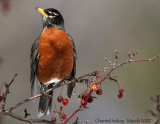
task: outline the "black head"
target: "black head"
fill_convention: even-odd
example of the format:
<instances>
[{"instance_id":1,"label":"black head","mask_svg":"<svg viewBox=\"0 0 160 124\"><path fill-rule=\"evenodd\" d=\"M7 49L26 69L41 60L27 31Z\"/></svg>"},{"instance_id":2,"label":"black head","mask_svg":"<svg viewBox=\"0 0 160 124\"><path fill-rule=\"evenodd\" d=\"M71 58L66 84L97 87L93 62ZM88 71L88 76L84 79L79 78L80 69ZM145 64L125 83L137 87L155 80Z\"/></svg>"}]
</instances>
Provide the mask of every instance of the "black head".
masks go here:
<instances>
[{"instance_id":1,"label":"black head","mask_svg":"<svg viewBox=\"0 0 160 124\"><path fill-rule=\"evenodd\" d=\"M49 28L53 27L57 28L61 30L64 30L64 20L62 16L58 10L52 8L44 9L44 10L40 8L37 8L37 9L42 15L43 26L45 29L45 27Z\"/></svg>"}]
</instances>

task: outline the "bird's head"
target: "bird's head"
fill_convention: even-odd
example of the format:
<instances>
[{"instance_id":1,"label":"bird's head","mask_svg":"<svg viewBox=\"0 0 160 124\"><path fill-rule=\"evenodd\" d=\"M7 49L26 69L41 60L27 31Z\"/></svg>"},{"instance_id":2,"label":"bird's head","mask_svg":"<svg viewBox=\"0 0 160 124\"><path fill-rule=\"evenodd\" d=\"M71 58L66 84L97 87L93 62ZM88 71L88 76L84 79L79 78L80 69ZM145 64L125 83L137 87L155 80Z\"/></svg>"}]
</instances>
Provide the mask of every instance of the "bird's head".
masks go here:
<instances>
[{"instance_id":1,"label":"bird's head","mask_svg":"<svg viewBox=\"0 0 160 124\"><path fill-rule=\"evenodd\" d=\"M64 20L62 16L58 10L51 8L46 9L36 8L38 12L40 12L42 15L42 20L44 29L45 27L50 28L54 27L60 29L60 30L64 30Z\"/></svg>"}]
</instances>

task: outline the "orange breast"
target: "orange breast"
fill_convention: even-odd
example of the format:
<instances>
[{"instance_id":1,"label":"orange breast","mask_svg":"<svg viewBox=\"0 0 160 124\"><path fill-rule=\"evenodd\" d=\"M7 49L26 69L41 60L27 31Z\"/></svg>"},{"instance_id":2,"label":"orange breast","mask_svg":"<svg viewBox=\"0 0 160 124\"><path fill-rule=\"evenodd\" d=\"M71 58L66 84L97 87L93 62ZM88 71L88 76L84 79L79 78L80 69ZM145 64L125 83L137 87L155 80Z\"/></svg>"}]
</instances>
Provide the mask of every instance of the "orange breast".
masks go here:
<instances>
[{"instance_id":1,"label":"orange breast","mask_svg":"<svg viewBox=\"0 0 160 124\"><path fill-rule=\"evenodd\" d=\"M39 61L37 71L37 76L38 80L42 83L46 83L52 79L54 78L63 79L70 74L73 68L73 55L74 55L72 42L70 40L66 32L59 30L55 28L45 28L43 32L41 34L39 38L38 48L39 54Z\"/></svg>"}]
</instances>

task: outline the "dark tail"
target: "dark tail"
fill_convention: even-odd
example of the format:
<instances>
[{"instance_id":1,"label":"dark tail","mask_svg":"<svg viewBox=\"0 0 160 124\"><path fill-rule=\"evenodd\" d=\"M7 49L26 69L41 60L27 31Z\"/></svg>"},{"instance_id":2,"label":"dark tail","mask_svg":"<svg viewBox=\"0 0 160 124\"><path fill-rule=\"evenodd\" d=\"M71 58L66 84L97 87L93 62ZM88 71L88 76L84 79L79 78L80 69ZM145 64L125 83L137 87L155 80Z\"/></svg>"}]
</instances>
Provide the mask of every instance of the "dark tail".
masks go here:
<instances>
[{"instance_id":1,"label":"dark tail","mask_svg":"<svg viewBox=\"0 0 160 124\"><path fill-rule=\"evenodd\" d=\"M45 115L49 115L51 113L52 109L52 101L53 91L52 91L47 94L40 97L39 105L38 112L38 117L43 117ZM40 88L44 91L46 91L51 88L52 88L52 87L51 83L50 85L42 85L42 88Z\"/></svg>"},{"instance_id":2,"label":"dark tail","mask_svg":"<svg viewBox=\"0 0 160 124\"><path fill-rule=\"evenodd\" d=\"M67 95L70 99L71 98L73 90L73 89L75 86L75 82L72 82L74 83L70 83L68 86L67 91Z\"/></svg>"}]
</instances>

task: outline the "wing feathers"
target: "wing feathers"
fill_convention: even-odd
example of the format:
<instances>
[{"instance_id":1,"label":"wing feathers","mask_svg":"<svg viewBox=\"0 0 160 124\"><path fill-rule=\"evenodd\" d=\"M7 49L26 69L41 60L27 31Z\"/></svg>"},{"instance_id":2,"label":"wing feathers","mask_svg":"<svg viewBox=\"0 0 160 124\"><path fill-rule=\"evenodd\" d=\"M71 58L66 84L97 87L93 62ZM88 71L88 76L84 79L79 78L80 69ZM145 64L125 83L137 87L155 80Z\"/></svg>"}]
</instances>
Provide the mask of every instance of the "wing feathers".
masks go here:
<instances>
[{"instance_id":1,"label":"wing feathers","mask_svg":"<svg viewBox=\"0 0 160 124\"><path fill-rule=\"evenodd\" d=\"M74 62L72 71L70 75L66 77L68 78L65 79L71 79L75 78L76 72L76 65L77 55L74 41L72 37L68 34L69 37L71 41L73 46L74 56L73 56L74 58ZM67 90L67 94L69 98L71 97L73 89L75 85L74 81L73 83L69 84Z\"/></svg>"},{"instance_id":2,"label":"wing feathers","mask_svg":"<svg viewBox=\"0 0 160 124\"><path fill-rule=\"evenodd\" d=\"M38 55L38 51L37 47L38 43L38 37L34 42L31 48L30 60L31 70L30 80L31 86L31 95L34 96L36 95L36 82L35 77L36 79L36 73L38 62L38 57L39 59Z\"/></svg>"}]
</instances>

